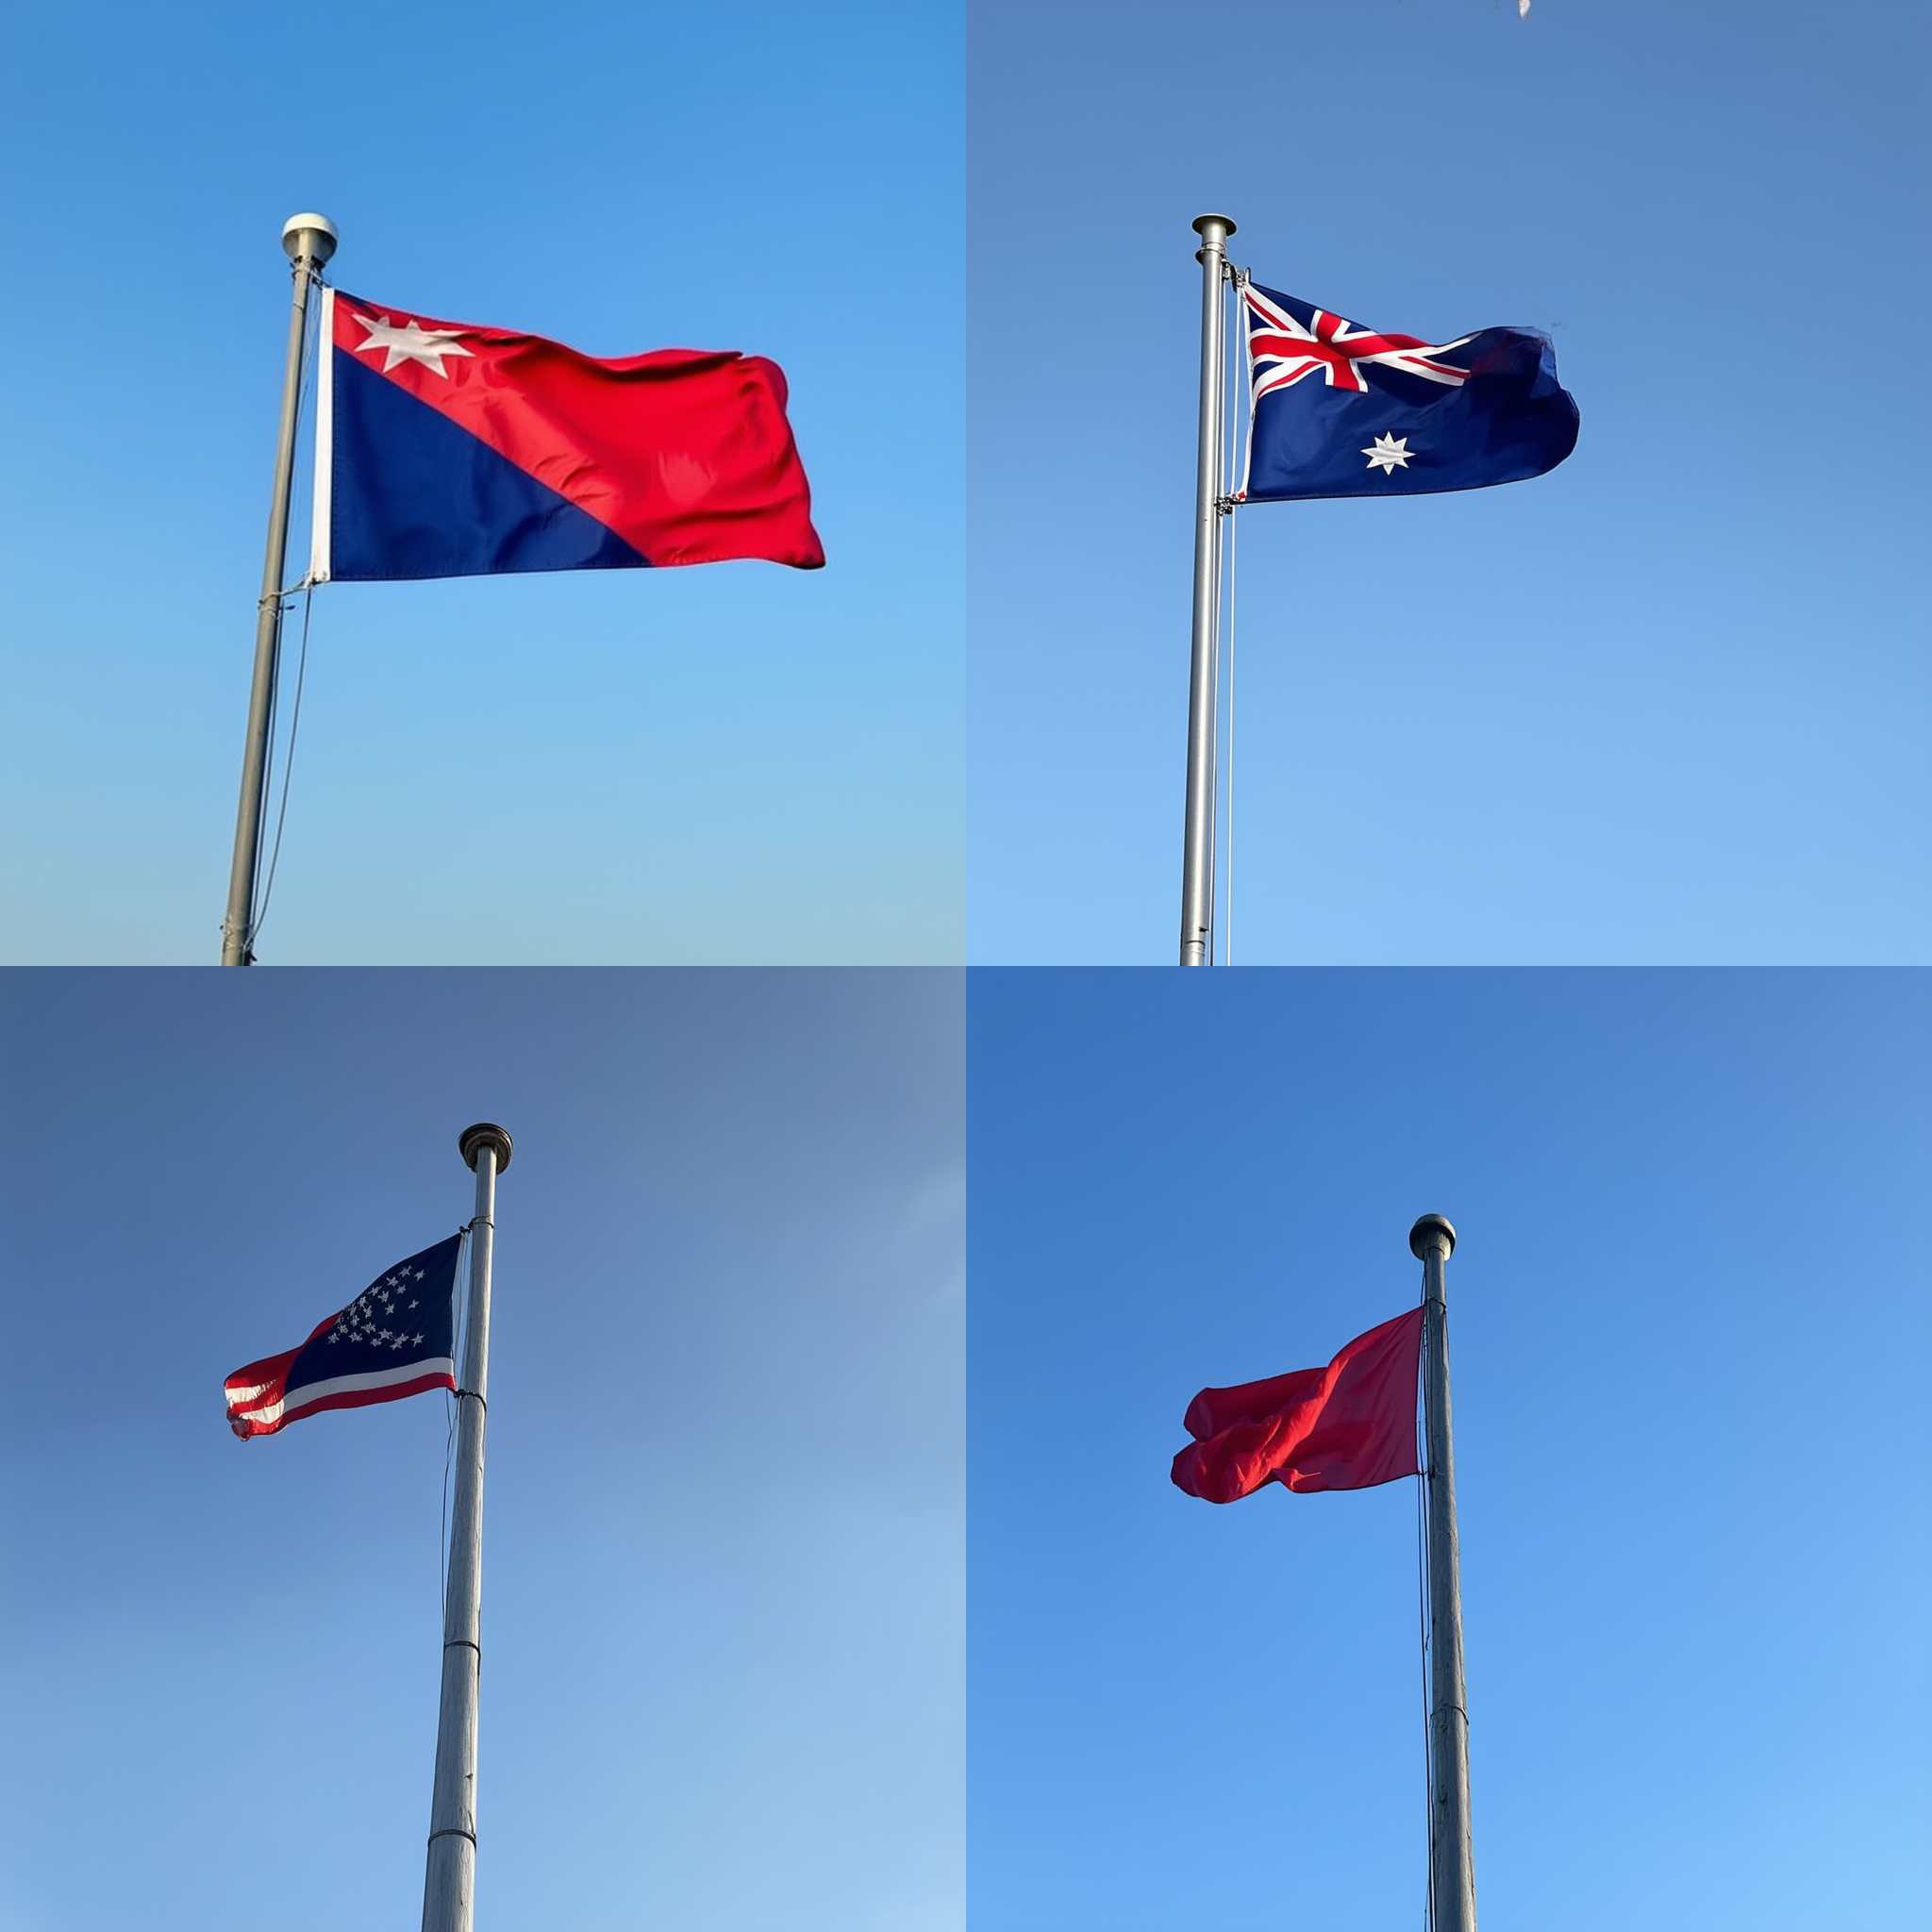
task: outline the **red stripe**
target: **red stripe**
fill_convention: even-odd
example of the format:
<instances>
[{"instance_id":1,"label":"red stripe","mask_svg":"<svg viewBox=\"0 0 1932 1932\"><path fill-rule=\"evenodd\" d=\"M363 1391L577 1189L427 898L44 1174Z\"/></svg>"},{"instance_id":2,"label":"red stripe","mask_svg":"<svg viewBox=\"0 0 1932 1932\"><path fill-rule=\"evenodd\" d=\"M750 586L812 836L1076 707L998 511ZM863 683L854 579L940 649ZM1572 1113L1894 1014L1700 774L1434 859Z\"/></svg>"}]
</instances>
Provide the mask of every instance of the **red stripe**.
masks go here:
<instances>
[{"instance_id":1,"label":"red stripe","mask_svg":"<svg viewBox=\"0 0 1932 1932\"><path fill-rule=\"evenodd\" d=\"M824 554L810 522L809 491L786 415L787 385L777 364L733 351L662 350L623 358L599 359L534 335L444 321L359 300L339 291L334 304L335 345L452 421L625 539L653 564L695 563L753 556L806 568L822 566ZM356 320L359 313L400 327L458 331L463 355L445 354L442 375L412 358L385 369L389 355Z\"/></svg>"}]
</instances>

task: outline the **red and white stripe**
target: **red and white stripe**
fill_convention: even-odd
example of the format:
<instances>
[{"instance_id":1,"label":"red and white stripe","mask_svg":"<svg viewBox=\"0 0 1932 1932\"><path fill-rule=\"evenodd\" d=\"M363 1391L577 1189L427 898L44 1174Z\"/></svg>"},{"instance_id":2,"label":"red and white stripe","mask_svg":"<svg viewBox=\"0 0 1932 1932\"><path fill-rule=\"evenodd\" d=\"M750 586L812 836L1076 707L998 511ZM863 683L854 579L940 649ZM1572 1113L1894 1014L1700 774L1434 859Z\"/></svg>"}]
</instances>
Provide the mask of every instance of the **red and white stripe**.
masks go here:
<instances>
[{"instance_id":1,"label":"red and white stripe","mask_svg":"<svg viewBox=\"0 0 1932 1932\"><path fill-rule=\"evenodd\" d=\"M395 1367L304 1383L291 1392L286 1389L287 1374L303 1348L297 1348L248 1364L226 1377L225 1387L228 1421L235 1433L243 1439L275 1433L287 1424L321 1410L352 1407L398 1399L435 1389L456 1390L455 1364L450 1357L418 1358ZM338 1317L331 1316L308 1338L311 1341L328 1331Z\"/></svg>"}]
</instances>

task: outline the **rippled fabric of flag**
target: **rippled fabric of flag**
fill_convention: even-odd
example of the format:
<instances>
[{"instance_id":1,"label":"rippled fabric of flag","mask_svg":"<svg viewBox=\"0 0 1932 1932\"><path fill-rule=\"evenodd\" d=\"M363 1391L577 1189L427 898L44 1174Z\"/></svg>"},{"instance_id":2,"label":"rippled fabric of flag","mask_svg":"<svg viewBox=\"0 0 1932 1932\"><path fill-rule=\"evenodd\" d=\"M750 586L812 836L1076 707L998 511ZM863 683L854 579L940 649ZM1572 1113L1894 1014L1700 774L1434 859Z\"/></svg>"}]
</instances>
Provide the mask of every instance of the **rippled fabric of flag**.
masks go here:
<instances>
[{"instance_id":1,"label":"rippled fabric of flag","mask_svg":"<svg viewBox=\"0 0 1932 1932\"><path fill-rule=\"evenodd\" d=\"M462 1237L459 1233L387 1269L346 1307L322 1322L301 1346L248 1364L225 1378L227 1419L235 1433L243 1439L275 1433L287 1424L321 1410L392 1401L431 1389L456 1389L454 1352L454 1288Z\"/></svg>"},{"instance_id":2,"label":"rippled fabric of flag","mask_svg":"<svg viewBox=\"0 0 1932 1932\"><path fill-rule=\"evenodd\" d=\"M1557 379L1553 344L1530 329L1493 327L1433 344L1418 337L1376 331L1250 281L1240 287L1250 380L1251 412L1246 473L1237 502L1420 493L1477 488L1541 475L1572 454L1579 429L1576 404Z\"/></svg>"},{"instance_id":3,"label":"rippled fabric of flag","mask_svg":"<svg viewBox=\"0 0 1932 1932\"><path fill-rule=\"evenodd\" d=\"M788 386L775 362L732 351L667 350L601 360L535 335L432 319L326 289L322 297L311 579L318 582L688 564L753 558L808 569L825 558L811 521L808 486L787 416Z\"/></svg>"}]
</instances>

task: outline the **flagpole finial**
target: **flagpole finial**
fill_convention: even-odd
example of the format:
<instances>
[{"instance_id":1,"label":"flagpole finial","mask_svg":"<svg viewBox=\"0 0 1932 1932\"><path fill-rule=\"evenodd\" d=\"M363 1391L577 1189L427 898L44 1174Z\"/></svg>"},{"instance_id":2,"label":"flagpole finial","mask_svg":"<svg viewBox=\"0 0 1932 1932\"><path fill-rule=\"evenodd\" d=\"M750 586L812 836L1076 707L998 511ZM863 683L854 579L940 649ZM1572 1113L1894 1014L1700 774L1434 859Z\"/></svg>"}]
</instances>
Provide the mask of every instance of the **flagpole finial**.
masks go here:
<instances>
[{"instance_id":1,"label":"flagpole finial","mask_svg":"<svg viewBox=\"0 0 1932 1932\"><path fill-rule=\"evenodd\" d=\"M1440 1243L1445 1257L1453 1251L1457 1238L1455 1229L1447 1218L1432 1212L1418 1219L1410 1230L1408 1240L1411 1252L1418 1259L1427 1258L1432 1250Z\"/></svg>"},{"instance_id":2,"label":"flagpole finial","mask_svg":"<svg viewBox=\"0 0 1932 1932\"><path fill-rule=\"evenodd\" d=\"M334 225L324 215L311 211L304 211L293 215L285 223L281 237L283 248L291 260L306 252L319 267L326 263L336 251L339 236Z\"/></svg>"},{"instance_id":3,"label":"flagpole finial","mask_svg":"<svg viewBox=\"0 0 1932 1932\"><path fill-rule=\"evenodd\" d=\"M511 1157L512 1141L507 1131L494 1123L476 1123L463 1130L458 1141L459 1151L466 1163L475 1172L480 1153L486 1146L492 1148L496 1157L495 1165L499 1174L508 1168Z\"/></svg>"},{"instance_id":4,"label":"flagpole finial","mask_svg":"<svg viewBox=\"0 0 1932 1932\"><path fill-rule=\"evenodd\" d=\"M1197 217L1191 225L1194 230L1202 236L1204 246L1196 254L1196 260L1202 260L1209 248L1224 248L1227 238L1236 232L1237 225L1232 217L1218 213L1207 213Z\"/></svg>"}]
</instances>

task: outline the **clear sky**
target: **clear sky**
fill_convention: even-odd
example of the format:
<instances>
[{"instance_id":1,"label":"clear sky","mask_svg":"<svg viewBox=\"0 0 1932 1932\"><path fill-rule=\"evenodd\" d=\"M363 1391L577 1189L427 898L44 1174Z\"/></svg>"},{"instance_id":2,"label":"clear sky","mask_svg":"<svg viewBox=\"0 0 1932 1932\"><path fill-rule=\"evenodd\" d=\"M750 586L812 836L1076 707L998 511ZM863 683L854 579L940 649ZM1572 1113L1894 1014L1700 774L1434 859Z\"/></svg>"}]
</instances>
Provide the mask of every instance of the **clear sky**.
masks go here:
<instances>
[{"instance_id":1,"label":"clear sky","mask_svg":"<svg viewBox=\"0 0 1932 1932\"><path fill-rule=\"evenodd\" d=\"M269 1920L291 1932L417 1923L440 1669L439 1532L447 1397L318 1416L249 1444L225 1428L220 1382L245 1360L295 1343L383 1268L467 1221L474 1189L454 1137L479 1116L508 1125L517 1146L499 1188L484 1573L478 1924L502 1927L741 1927L796 1932L960 1932L963 1789L963 1303L961 989L958 974L12 974L0 985L0 1151L10 1388L0 1424L0 1924L9 1932L175 1931Z\"/></svg>"},{"instance_id":2,"label":"clear sky","mask_svg":"<svg viewBox=\"0 0 1932 1932\"><path fill-rule=\"evenodd\" d=\"M1422 1211L1446 1212L1461 1236L1448 1273L1478 1897L1487 1932L1720 1928L1726 1932L1895 1932L1920 1921L1931 1875L1924 1603L1932 1588L1932 1457L1925 1447L1924 1093L1932 994L1921 974L1305 974L1187 978L1170 974L973 974L970 1008L969 1879L974 1932L1410 1926L1422 1924L1424 1802L1413 1481L1357 1493L1292 1496L1277 1487L1222 1509L1183 1497L1167 1474L1195 1390L1313 1365L1420 1293L1406 1233Z\"/></svg>"},{"instance_id":3,"label":"clear sky","mask_svg":"<svg viewBox=\"0 0 1932 1932\"><path fill-rule=\"evenodd\" d=\"M808 575L762 564L337 587L316 599L294 795L261 957L275 963L958 962L963 951L962 48L955 8L863 5L544 10L508 6L274 8L227 5L30 9L10 22L0 76L0 235L14 296L0 313L0 564L8 586L0 645L8 714L0 810L18 830L0 889L0 958L11 962L199 963L216 957L227 878L288 309L284 218L318 207L341 228L340 286L436 315L530 329L605 356L665 346L742 347L782 363L829 568Z\"/></svg>"},{"instance_id":4,"label":"clear sky","mask_svg":"<svg viewBox=\"0 0 1932 1932\"><path fill-rule=\"evenodd\" d=\"M1377 326L1441 338L1499 323L1547 329L1583 420L1575 456L1545 479L1456 497L1256 507L1239 515L1236 958L1315 963L1902 963L1932 960L1924 853L1932 786L1923 730L1932 694L1923 558L1932 404L1887 343L1932 303L1924 248L1932 14L1912 0L1379 0L1077 5L981 0L971 9L969 275L973 958L990 962L1169 962L1177 932L1199 314L1192 217L1213 208L1239 221L1231 254L1264 282Z\"/></svg>"}]
</instances>

